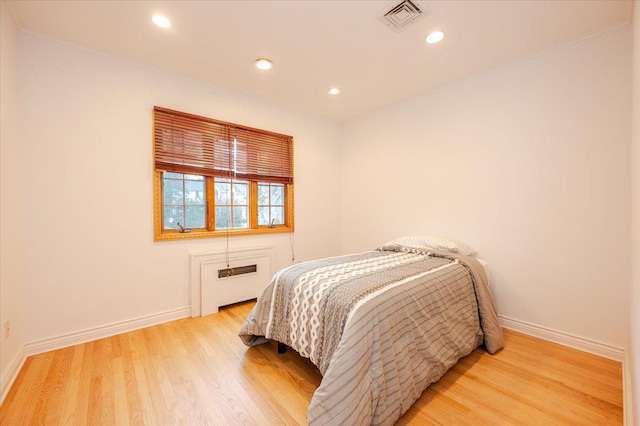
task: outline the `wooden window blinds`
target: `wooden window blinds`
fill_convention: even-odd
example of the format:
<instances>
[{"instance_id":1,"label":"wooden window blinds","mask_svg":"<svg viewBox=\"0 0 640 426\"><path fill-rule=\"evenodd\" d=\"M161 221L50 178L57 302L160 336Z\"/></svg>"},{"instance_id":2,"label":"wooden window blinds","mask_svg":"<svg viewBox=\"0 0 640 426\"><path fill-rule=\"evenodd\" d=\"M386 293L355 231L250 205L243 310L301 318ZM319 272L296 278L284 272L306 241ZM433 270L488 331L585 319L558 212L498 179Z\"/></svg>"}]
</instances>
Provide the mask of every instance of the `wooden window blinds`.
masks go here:
<instances>
[{"instance_id":1,"label":"wooden window blinds","mask_svg":"<svg viewBox=\"0 0 640 426\"><path fill-rule=\"evenodd\" d=\"M156 170L199 175L288 184L293 184L293 138L289 136L247 127L155 106L154 111L154 158Z\"/></svg>"}]
</instances>

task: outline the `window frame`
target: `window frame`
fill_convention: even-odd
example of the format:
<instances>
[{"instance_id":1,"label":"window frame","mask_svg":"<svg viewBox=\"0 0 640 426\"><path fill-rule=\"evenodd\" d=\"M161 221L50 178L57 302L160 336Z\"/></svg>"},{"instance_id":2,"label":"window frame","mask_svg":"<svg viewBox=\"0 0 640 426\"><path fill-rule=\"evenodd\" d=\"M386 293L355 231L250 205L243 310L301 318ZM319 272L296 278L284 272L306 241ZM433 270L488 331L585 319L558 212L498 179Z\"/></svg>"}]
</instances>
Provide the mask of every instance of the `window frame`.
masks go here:
<instances>
[{"instance_id":1,"label":"window frame","mask_svg":"<svg viewBox=\"0 0 640 426\"><path fill-rule=\"evenodd\" d=\"M167 207L181 207L183 219L177 222L178 227L174 227L177 231L180 226L187 228L196 229L206 229L206 211L207 207L206 192L206 176L200 176L202 180L195 180L186 177L195 175L182 174L181 178L161 176L162 182L161 204L162 212L162 222L161 226L165 232L165 215ZM165 199L164 186L168 181L177 181L182 183L182 204L167 204ZM201 182L203 190L203 199L201 204L192 204L186 202L185 194L186 184L188 181L197 182ZM187 207L200 206L204 208L205 212L203 219L204 226L197 228L188 225L186 218L187 212ZM170 172L161 172L165 174ZM168 232L170 229L166 229Z\"/></svg>"},{"instance_id":2,"label":"window frame","mask_svg":"<svg viewBox=\"0 0 640 426\"><path fill-rule=\"evenodd\" d=\"M279 208L282 207L283 211L283 218L286 224L286 185L278 183L268 182L257 182L256 187L256 197L257 197L255 205L256 205L257 211L256 217L258 222L258 226L272 226L271 224L273 220L272 211L275 207ZM272 185L283 185L283 195L282 204L272 204ZM261 185L266 185L268 189L269 195L269 204L260 204L259 194ZM271 220L268 221L268 225L260 225L260 210L261 206L263 208L267 207L269 210L269 216ZM273 226L282 225L274 223Z\"/></svg>"},{"instance_id":3,"label":"window frame","mask_svg":"<svg viewBox=\"0 0 640 426\"><path fill-rule=\"evenodd\" d=\"M217 221L216 212L218 207L229 207L229 220L230 228L221 228L221 230L231 229L230 230L251 229L251 192L250 190L252 182L245 180L229 178L218 178L214 177L212 182L208 181L214 185L214 202L212 219L208 219L209 226L213 222L214 228ZM224 204L220 205L215 202L215 193L216 179L224 180L223 184L229 184L229 204ZM236 207L246 207L247 211L247 226L243 227L233 227L235 221L234 217L235 215L234 211ZM238 185L246 185L246 190L247 204L238 204L234 198L234 186Z\"/></svg>"},{"instance_id":4,"label":"window frame","mask_svg":"<svg viewBox=\"0 0 640 426\"><path fill-rule=\"evenodd\" d=\"M162 171L154 171L154 233L155 241L176 240L221 237L240 235L253 235L287 233L294 231L293 184L284 184L285 194L285 224L276 224L274 228L270 228L266 225L258 225L257 204L257 181L249 181L249 228L233 229L215 229L214 196L213 177L205 176L206 208L206 229L191 229L187 234L175 229L163 229L163 222Z\"/></svg>"},{"instance_id":5,"label":"window frame","mask_svg":"<svg viewBox=\"0 0 640 426\"><path fill-rule=\"evenodd\" d=\"M183 232L178 229L163 229L163 172L176 172L171 170L163 170L157 167L155 159L155 135L154 138L154 160L153 181L154 215L154 241L170 241L221 237L289 233L294 232L294 186L292 181L288 183L280 182L272 182L268 179L249 179L242 177L218 176L227 179L235 179L241 181L248 181L249 187L249 228L235 228L215 229L215 193L214 176L196 173L195 171L183 172L187 174L204 176L205 185L205 228L192 229L187 232ZM284 224L277 224L273 227L266 225L258 225L258 183L281 183L284 187ZM211 121L267 134L273 133L197 116L176 112L176 113L192 117L196 117ZM293 137L291 141L291 162L293 162ZM155 107L155 110L175 112L159 107ZM291 164L291 172L293 175L293 164Z\"/></svg>"}]
</instances>

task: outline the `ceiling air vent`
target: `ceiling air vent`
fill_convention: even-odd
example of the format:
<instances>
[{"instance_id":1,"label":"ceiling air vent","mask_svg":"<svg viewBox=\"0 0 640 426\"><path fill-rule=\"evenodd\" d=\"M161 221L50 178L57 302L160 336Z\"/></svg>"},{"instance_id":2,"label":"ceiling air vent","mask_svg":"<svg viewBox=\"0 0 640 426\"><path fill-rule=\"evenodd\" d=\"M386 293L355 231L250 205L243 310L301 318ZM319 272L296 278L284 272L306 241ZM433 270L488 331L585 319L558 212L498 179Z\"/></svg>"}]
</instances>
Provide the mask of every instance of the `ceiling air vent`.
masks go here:
<instances>
[{"instance_id":1,"label":"ceiling air vent","mask_svg":"<svg viewBox=\"0 0 640 426\"><path fill-rule=\"evenodd\" d=\"M385 9L378 17L381 21L394 30L399 31L409 25L422 16L424 12L416 4L416 2L409 0L405 0L387 9Z\"/></svg>"}]
</instances>

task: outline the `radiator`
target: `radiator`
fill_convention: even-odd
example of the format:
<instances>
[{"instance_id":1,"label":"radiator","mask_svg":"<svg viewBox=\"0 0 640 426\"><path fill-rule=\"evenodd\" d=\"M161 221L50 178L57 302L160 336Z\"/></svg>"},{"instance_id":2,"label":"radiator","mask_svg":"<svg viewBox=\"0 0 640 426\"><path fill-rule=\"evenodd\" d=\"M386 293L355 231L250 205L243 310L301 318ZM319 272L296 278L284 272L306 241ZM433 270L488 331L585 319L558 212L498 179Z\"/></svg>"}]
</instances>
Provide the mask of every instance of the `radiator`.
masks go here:
<instances>
[{"instance_id":1,"label":"radiator","mask_svg":"<svg viewBox=\"0 0 640 426\"><path fill-rule=\"evenodd\" d=\"M215 313L223 306L257 298L268 284L275 271L275 250L273 246L259 246L261 247L238 248L227 251L204 252L192 253L190 257L191 261L190 281L191 291L191 313L193 317Z\"/></svg>"}]
</instances>

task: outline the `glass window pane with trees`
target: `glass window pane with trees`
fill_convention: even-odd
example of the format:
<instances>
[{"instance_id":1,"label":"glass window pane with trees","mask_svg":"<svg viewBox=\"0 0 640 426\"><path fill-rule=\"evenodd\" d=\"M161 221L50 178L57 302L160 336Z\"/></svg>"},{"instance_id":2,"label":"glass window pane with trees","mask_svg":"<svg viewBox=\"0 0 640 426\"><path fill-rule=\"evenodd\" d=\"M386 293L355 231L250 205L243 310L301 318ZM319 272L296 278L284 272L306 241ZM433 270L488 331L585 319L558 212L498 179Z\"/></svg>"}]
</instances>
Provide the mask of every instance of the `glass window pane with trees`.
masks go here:
<instances>
[{"instance_id":1,"label":"glass window pane with trees","mask_svg":"<svg viewBox=\"0 0 640 426\"><path fill-rule=\"evenodd\" d=\"M249 228L249 182L230 179L215 178L215 225L216 229L238 229Z\"/></svg>"},{"instance_id":2,"label":"glass window pane with trees","mask_svg":"<svg viewBox=\"0 0 640 426\"><path fill-rule=\"evenodd\" d=\"M175 230L189 228L205 228L206 211L204 177L202 176L180 174L167 172L163 174L163 229L171 229Z\"/></svg>"},{"instance_id":3,"label":"glass window pane with trees","mask_svg":"<svg viewBox=\"0 0 640 426\"><path fill-rule=\"evenodd\" d=\"M258 183L258 224L271 226L284 224L285 210L284 196L285 190L283 184L265 183Z\"/></svg>"},{"instance_id":4,"label":"glass window pane with trees","mask_svg":"<svg viewBox=\"0 0 640 426\"><path fill-rule=\"evenodd\" d=\"M154 236L157 241L165 240L265 233L293 232L293 137L246 127L158 107L154 107L154 162L155 166L154 189Z\"/></svg>"}]
</instances>

